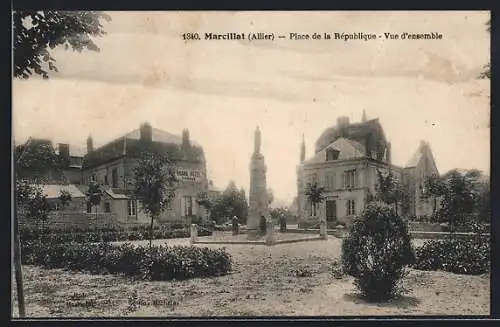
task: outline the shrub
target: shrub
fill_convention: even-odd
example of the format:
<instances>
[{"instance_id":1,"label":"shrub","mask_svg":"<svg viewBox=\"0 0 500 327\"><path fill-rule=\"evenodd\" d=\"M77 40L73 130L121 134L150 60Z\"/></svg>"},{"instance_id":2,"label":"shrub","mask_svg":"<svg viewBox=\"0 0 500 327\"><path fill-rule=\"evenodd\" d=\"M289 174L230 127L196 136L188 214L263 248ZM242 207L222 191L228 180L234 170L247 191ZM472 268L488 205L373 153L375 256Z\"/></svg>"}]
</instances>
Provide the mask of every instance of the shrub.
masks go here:
<instances>
[{"instance_id":1,"label":"shrub","mask_svg":"<svg viewBox=\"0 0 500 327\"><path fill-rule=\"evenodd\" d=\"M404 291L398 284L405 275L405 266L414 263L414 255L409 234L406 225L393 209L381 203L373 202L368 204L360 219L355 220L350 232L343 242L342 247L342 268L345 273L354 277L356 286L363 296L369 301L385 301Z\"/></svg>"},{"instance_id":2,"label":"shrub","mask_svg":"<svg viewBox=\"0 0 500 327\"><path fill-rule=\"evenodd\" d=\"M150 240L150 229L146 226L134 227L128 230L101 229L99 230L86 230L74 229L48 230L42 231L35 228L24 227L20 229L20 237L22 242L34 241L42 239L46 241L63 243L74 242L84 243L87 242L101 242L101 236L103 241L112 242L119 241ZM162 239L185 238L189 238L189 230L185 227L175 229L170 226L161 226L153 230L153 239ZM207 236L212 235L212 232L206 228L200 227L198 231L198 236Z\"/></svg>"},{"instance_id":3,"label":"shrub","mask_svg":"<svg viewBox=\"0 0 500 327\"><path fill-rule=\"evenodd\" d=\"M22 255L23 264L37 265L47 268L63 268L73 271L85 271L96 274L122 274L132 277L150 280L162 280L183 279L224 275L232 270L232 256L223 249L214 249L186 246L163 246L147 248L141 247L135 247L129 244L117 246L106 243L93 244L89 243L43 243L39 241L27 242L23 244Z\"/></svg>"},{"instance_id":4,"label":"shrub","mask_svg":"<svg viewBox=\"0 0 500 327\"><path fill-rule=\"evenodd\" d=\"M416 249L416 261L413 267L420 270L440 270L460 274L467 274L474 275L486 273L490 270L490 246L488 238L484 237L477 237L468 239L460 239L452 238L444 240L434 240L426 241L423 246Z\"/></svg>"}]
</instances>

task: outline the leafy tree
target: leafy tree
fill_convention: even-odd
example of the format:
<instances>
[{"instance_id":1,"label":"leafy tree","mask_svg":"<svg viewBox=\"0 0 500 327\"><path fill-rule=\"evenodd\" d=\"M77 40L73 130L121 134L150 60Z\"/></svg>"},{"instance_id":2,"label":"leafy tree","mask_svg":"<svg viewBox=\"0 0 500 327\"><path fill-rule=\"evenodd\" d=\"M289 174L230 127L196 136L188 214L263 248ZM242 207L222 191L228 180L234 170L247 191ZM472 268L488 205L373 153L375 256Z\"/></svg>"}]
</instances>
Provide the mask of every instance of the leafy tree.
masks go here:
<instances>
[{"instance_id":1,"label":"leafy tree","mask_svg":"<svg viewBox=\"0 0 500 327\"><path fill-rule=\"evenodd\" d=\"M149 244L152 248L153 229L154 220L158 218L163 211L165 211L175 196L178 180L175 174L173 160L165 155L154 152L143 152L134 170L135 182L135 189L134 193L141 203L142 208L147 215L151 217L150 232L150 240Z\"/></svg>"},{"instance_id":2,"label":"leafy tree","mask_svg":"<svg viewBox=\"0 0 500 327\"><path fill-rule=\"evenodd\" d=\"M98 11L65 11L43 10L41 11L13 11L14 55L14 76L20 78L27 79L34 73L45 78L49 77L47 70L52 71L58 71L55 65L56 60L51 56L50 49L60 46L80 52L85 49L93 51L100 51L92 38L100 37L105 34L101 20L111 21L110 16Z\"/></svg>"},{"instance_id":3,"label":"leafy tree","mask_svg":"<svg viewBox=\"0 0 500 327\"><path fill-rule=\"evenodd\" d=\"M102 186L95 182L93 182L88 185L88 188L86 192L86 197L92 208L96 208L96 219L97 217L97 209L100 204L102 200L103 194Z\"/></svg>"},{"instance_id":4,"label":"leafy tree","mask_svg":"<svg viewBox=\"0 0 500 327\"><path fill-rule=\"evenodd\" d=\"M406 200L407 200L407 194L400 181L394 175L391 170L386 176L379 170L377 171L378 182L376 187L377 193L374 198L394 207L396 215L398 212L398 206Z\"/></svg>"},{"instance_id":5,"label":"leafy tree","mask_svg":"<svg viewBox=\"0 0 500 327\"><path fill-rule=\"evenodd\" d=\"M482 67L486 70L480 74L479 77L479 78L484 79L491 79L491 64L489 63L486 65ZM487 31L490 32L491 32L491 18L487 21L486 26L487 24Z\"/></svg>"},{"instance_id":6,"label":"leafy tree","mask_svg":"<svg viewBox=\"0 0 500 327\"><path fill-rule=\"evenodd\" d=\"M201 207L205 208L208 212L210 218L210 212L213 206L213 202L208 195L207 192L201 192L199 193L198 193L196 201L197 201L198 205L203 206Z\"/></svg>"},{"instance_id":7,"label":"leafy tree","mask_svg":"<svg viewBox=\"0 0 500 327\"><path fill-rule=\"evenodd\" d=\"M317 212L317 204L322 203L325 199L326 198L325 193L325 188L321 186L318 185L318 183L311 183L313 184L308 184L307 189L305 194L312 205L313 215L314 216L316 216Z\"/></svg>"},{"instance_id":8,"label":"leafy tree","mask_svg":"<svg viewBox=\"0 0 500 327\"><path fill-rule=\"evenodd\" d=\"M26 179L28 178L37 183L42 183L54 178L59 180L62 179L62 170L66 164L65 160L56 154L51 141L29 138L26 143L16 146L14 155L16 160L16 178Z\"/></svg>"},{"instance_id":9,"label":"leafy tree","mask_svg":"<svg viewBox=\"0 0 500 327\"><path fill-rule=\"evenodd\" d=\"M474 216L478 216L479 209L488 216L480 219L484 220L489 219L487 206L489 207L489 185L485 187L484 177L480 171L476 170L470 170L462 172L455 169L450 171L441 177L434 175L425 180L422 196L427 199L430 196L437 196L441 198L441 205L436 211L433 218L438 221L443 222L448 222L452 227L456 227L461 224L464 223Z\"/></svg>"},{"instance_id":10,"label":"leafy tree","mask_svg":"<svg viewBox=\"0 0 500 327\"><path fill-rule=\"evenodd\" d=\"M225 222L227 218L231 218L237 216L240 224L245 224L248 214L248 204L245 193L243 189L238 190L234 181L231 181L226 189L218 199L214 202L211 213L213 218L219 223Z\"/></svg>"},{"instance_id":11,"label":"leafy tree","mask_svg":"<svg viewBox=\"0 0 500 327\"><path fill-rule=\"evenodd\" d=\"M409 233L406 225L391 206L380 202L371 202L366 207L360 219L356 219L349 234L344 240L342 246L342 265L343 271L354 278L354 282L363 297L370 301L376 302L387 301L405 290L398 285L406 273L405 267L415 262L415 257Z\"/></svg>"},{"instance_id":12,"label":"leafy tree","mask_svg":"<svg viewBox=\"0 0 500 327\"><path fill-rule=\"evenodd\" d=\"M50 214L55 208L49 203L47 196L43 191L42 185L31 184L25 180L16 180L16 204L19 208L17 212L21 214L26 220L34 222L41 227L42 232L44 232ZM72 199L70 193L64 190L60 192L58 199L63 206L68 204Z\"/></svg>"},{"instance_id":13,"label":"leafy tree","mask_svg":"<svg viewBox=\"0 0 500 327\"><path fill-rule=\"evenodd\" d=\"M286 230L286 224L289 219L291 219L292 215L289 208L287 207L281 207L279 208L272 208L270 211L270 216L274 219L278 220L278 222L280 226L280 231L283 232Z\"/></svg>"}]
</instances>

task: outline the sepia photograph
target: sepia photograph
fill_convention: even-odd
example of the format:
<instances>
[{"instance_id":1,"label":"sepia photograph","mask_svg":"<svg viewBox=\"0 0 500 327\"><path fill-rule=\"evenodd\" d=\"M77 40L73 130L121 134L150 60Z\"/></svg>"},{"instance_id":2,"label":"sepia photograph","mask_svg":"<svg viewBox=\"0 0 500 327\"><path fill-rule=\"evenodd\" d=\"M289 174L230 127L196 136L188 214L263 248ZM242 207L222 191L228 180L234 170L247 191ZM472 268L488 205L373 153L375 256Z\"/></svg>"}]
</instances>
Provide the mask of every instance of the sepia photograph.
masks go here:
<instances>
[{"instance_id":1,"label":"sepia photograph","mask_svg":"<svg viewBox=\"0 0 500 327\"><path fill-rule=\"evenodd\" d=\"M490 77L490 11L72 11L12 11L12 73L12 227L11 318L18 319L187 317L202 318L282 317L485 316L490 315Z\"/></svg>"}]
</instances>

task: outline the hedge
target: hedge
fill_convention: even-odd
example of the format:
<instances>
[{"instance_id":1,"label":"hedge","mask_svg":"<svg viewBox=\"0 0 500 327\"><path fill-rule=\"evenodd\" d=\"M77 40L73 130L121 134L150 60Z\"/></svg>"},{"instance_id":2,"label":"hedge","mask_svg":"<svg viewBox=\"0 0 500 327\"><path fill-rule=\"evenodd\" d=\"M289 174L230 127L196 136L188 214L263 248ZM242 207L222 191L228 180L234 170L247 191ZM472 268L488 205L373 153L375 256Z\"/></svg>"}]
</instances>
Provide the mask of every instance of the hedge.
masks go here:
<instances>
[{"instance_id":1,"label":"hedge","mask_svg":"<svg viewBox=\"0 0 500 327\"><path fill-rule=\"evenodd\" d=\"M136 247L128 243L118 246L107 243L62 243L34 241L23 243L22 254L22 264L37 265L49 269L62 268L72 271L81 271L96 274L118 274L146 280L170 280L175 279L179 280L200 277L220 276L229 273L232 268L232 256L223 249L214 249L189 246L174 246Z\"/></svg>"},{"instance_id":2,"label":"hedge","mask_svg":"<svg viewBox=\"0 0 500 327\"><path fill-rule=\"evenodd\" d=\"M78 230L48 230L42 231L38 229L24 227L20 229L20 238L22 242L32 241L42 239L46 241L50 241L63 243L74 242L100 242L101 240L110 242L121 241L146 240L150 240L150 230L147 228L138 228L134 230L115 230L109 229L80 231ZM189 228L157 228L153 230L153 239L189 238L190 234ZM205 228L198 228L198 236L208 236L213 235L211 231Z\"/></svg>"},{"instance_id":3,"label":"hedge","mask_svg":"<svg viewBox=\"0 0 500 327\"><path fill-rule=\"evenodd\" d=\"M416 249L416 262L412 268L420 270L441 270L459 274L476 275L486 273L490 271L490 248L489 239L485 237L480 237L476 236L475 238L463 239L452 238L444 240L434 240L426 241L423 246Z\"/></svg>"}]
</instances>

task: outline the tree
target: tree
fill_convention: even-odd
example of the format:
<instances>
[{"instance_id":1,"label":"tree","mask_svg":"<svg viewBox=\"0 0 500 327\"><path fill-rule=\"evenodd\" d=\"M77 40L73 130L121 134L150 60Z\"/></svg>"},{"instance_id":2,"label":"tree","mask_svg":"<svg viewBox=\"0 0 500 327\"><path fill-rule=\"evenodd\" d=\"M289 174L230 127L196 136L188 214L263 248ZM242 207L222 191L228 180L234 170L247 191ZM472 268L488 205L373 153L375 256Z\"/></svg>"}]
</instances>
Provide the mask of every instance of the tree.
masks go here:
<instances>
[{"instance_id":1,"label":"tree","mask_svg":"<svg viewBox=\"0 0 500 327\"><path fill-rule=\"evenodd\" d=\"M134 195L140 200L143 211L151 218L150 231L150 239L149 246L152 247L153 229L154 222L160 215L164 211L165 211L175 196L178 180L175 174L174 163L172 159L165 155L150 151L143 152L134 170L135 184Z\"/></svg>"},{"instance_id":2,"label":"tree","mask_svg":"<svg viewBox=\"0 0 500 327\"><path fill-rule=\"evenodd\" d=\"M440 206L436 211L433 218L440 222L448 222L453 228L465 222L478 215L479 207L484 213L486 204L489 206L489 187L484 187L484 177L480 171L476 170L460 171L455 169L450 171L441 177L434 175L426 179L424 184L425 186L422 195L423 199L432 196L441 197Z\"/></svg>"},{"instance_id":3,"label":"tree","mask_svg":"<svg viewBox=\"0 0 500 327\"><path fill-rule=\"evenodd\" d=\"M86 192L86 197L88 202L91 206L91 208L96 208L96 220L97 218L97 209L100 204L102 200L103 194L102 188L99 184L95 182L91 182L88 186L88 188Z\"/></svg>"},{"instance_id":4,"label":"tree","mask_svg":"<svg viewBox=\"0 0 500 327\"><path fill-rule=\"evenodd\" d=\"M322 203L325 199L326 198L325 193L325 188L321 186L318 185L318 183L311 183L313 184L308 184L306 192L306 195L312 206L313 214L313 216L316 216L317 212L317 204Z\"/></svg>"},{"instance_id":5,"label":"tree","mask_svg":"<svg viewBox=\"0 0 500 327\"><path fill-rule=\"evenodd\" d=\"M242 224L246 223L246 221L248 214L248 203L246 197L245 191L242 189L238 190L233 180L228 185L228 186L217 200L213 204L211 212L212 216L219 224L225 221L227 218L238 217L239 223Z\"/></svg>"},{"instance_id":6,"label":"tree","mask_svg":"<svg viewBox=\"0 0 500 327\"><path fill-rule=\"evenodd\" d=\"M111 17L101 12L93 11L64 11L45 10L41 11L13 11L14 57L14 77L27 79L34 73L45 78L49 77L47 70L57 72L56 61L51 55L49 49L53 49L58 46L80 52L85 49L93 51L100 51L91 37L100 37L105 34L101 20L111 21Z\"/></svg>"},{"instance_id":7,"label":"tree","mask_svg":"<svg viewBox=\"0 0 500 327\"><path fill-rule=\"evenodd\" d=\"M487 65L483 66L483 67L485 70L479 76L480 79L491 79L491 66L489 62ZM491 17L487 22L486 24L488 33L489 32L491 32Z\"/></svg>"},{"instance_id":8,"label":"tree","mask_svg":"<svg viewBox=\"0 0 500 327\"><path fill-rule=\"evenodd\" d=\"M213 206L213 202L208 195L207 192L199 192L197 196L196 202L201 206L207 210L208 214L209 218L210 216L211 210Z\"/></svg>"},{"instance_id":9,"label":"tree","mask_svg":"<svg viewBox=\"0 0 500 327\"><path fill-rule=\"evenodd\" d=\"M377 192L374 198L385 203L394 207L396 215L398 213L398 206L407 199L407 194L404 189L400 181L394 175L391 170L386 176L379 170L377 170L378 183L376 188Z\"/></svg>"},{"instance_id":10,"label":"tree","mask_svg":"<svg viewBox=\"0 0 500 327\"><path fill-rule=\"evenodd\" d=\"M62 179L62 170L65 166L66 162L62 157L57 155L50 141L29 138L26 143L16 146L14 156L16 160L16 178L25 179L30 179L36 183L42 183L54 177L59 180Z\"/></svg>"}]
</instances>

